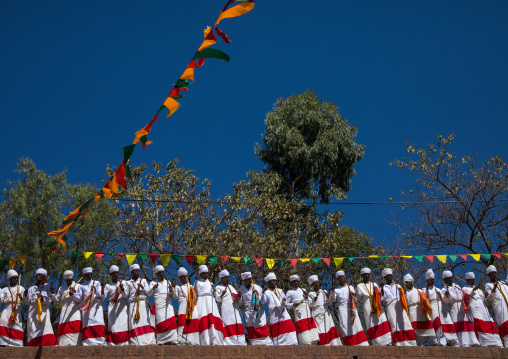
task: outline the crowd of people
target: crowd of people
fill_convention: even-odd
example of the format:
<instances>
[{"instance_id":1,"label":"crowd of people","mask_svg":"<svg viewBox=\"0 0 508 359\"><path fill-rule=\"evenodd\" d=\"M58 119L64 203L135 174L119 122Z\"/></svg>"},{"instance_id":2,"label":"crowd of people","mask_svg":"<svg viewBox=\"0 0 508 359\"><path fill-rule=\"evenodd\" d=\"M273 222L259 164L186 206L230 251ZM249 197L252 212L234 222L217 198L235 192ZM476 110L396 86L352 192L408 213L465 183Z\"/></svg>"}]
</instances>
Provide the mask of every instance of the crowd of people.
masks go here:
<instances>
[{"instance_id":1,"label":"crowd of people","mask_svg":"<svg viewBox=\"0 0 508 359\"><path fill-rule=\"evenodd\" d=\"M336 281L329 292L323 289L317 275L312 275L306 279L312 291L308 292L301 287L299 275L290 276L291 288L285 293L278 287L275 273L269 273L264 279L263 288L254 283L250 272L241 273L242 283L238 291L229 282L229 273L226 269L219 273L220 284L216 286L209 280L207 265L200 265L194 284L190 283L187 270L182 266L178 271L179 283L171 283L164 274L165 268L159 265L155 267L156 278L149 283L140 276L140 266L135 264L129 267L131 278L127 280L119 278L119 268L113 264L110 269L111 282L104 285L94 279L92 268L84 268L82 278L75 283L73 270L63 272L65 283L57 290L47 282L47 271L41 268L36 271L36 283L27 290L20 286L17 271L9 270L7 274L9 285L0 291L0 300L4 305L0 320L0 346L23 346L24 332L22 323L21 304L29 305L26 327L28 346L80 346L173 344L194 345L274 345L391 345L402 346L431 345L463 347L475 346L498 347L508 346L508 285L499 279L496 268L490 265L486 272L490 280L483 291L475 282L475 275L471 272L465 274L466 285L462 288L455 283L453 274L449 271L442 272L445 288L436 288L432 269L426 271L426 288L417 288L410 273L404 276L402 286L393 282L393 269L385 268L382 273L385 283L378 285L372 281L370 268L361 269L362 282L349 285L343 270L335 272ZM62 303L56 337L51 322L50 303ZM107 334L104 313L104 301L108 297ZM358 314L357 304L362 304L365 328ZM486 305L491 302L497 324L493 320ZM177 315L173 307L173 298L178 300ZM153 294L153 306L146 299ZM287 310L294 310L294 321ZM335 302L339 310L330 310ZM268 320L264 307L268 309Z\"/></svg>"}]
</instances>

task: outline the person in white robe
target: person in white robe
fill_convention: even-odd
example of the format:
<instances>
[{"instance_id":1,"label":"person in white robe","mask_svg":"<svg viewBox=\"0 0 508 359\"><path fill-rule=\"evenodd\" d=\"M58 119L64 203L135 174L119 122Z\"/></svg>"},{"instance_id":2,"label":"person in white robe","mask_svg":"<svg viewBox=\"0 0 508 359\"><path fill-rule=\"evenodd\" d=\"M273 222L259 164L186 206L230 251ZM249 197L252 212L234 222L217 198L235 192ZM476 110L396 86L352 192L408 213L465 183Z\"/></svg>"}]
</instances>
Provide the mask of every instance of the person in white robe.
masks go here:
<instances>
[{"instance_id":1,"label":"person in white robe","mask_svg":"<svg viewBox=\"0 0 508 359\"><path fill-rule=\"evenodd\" d=\"M389 323L387 319L386 314L381 304L381 292L378 285L371 281L371 268L361 268L362 283L356 285L356 295L358 300L362 305L365 320L367 329L367 334L373 346L383 346L392 344L392 337Z\"/></svg>"},{"instance_id":2,"label":"person in white robe","mask_svg":"<svg viewBox=\"0 0 508 359\"><path fill-rule=\"evenodd\" d=\"M455 347L460 347L460 346L452 319L448 307L443 301L443 295L440 289L435 287L435 275L432 269L429 269L425 275L427 281L427 285L423 290L429 301L432 308L432 320L434 329L436 334L436 338L431 338L432 345L436 346L445 346L447 345Z\"/></svg>"},{"instance_id":3,"label":"person in white robe","mask_svg":"<svg viewBox=\"0 0 508 359\"><path fill-rule=\"evenodd\" d=\"M238 306L239 298L238 292L229 283L229 273L226 269L219 273L219 278L221 282L217 287L216 301L221 303L221 318L223 322L225 331L224 332L224 345L246 345L245 335L245 331Z\"/></svg>"},{"instance_id":4,"label":"person in white robe","mask_svg":"<svg viewBox=\"0 0 508 359\"><path fill-rule=\"evenodd\" d=\"M392 334L392 341L394 346L416 346L416 335L414 331L407 310L407 302L403 288L393 282L393 272L391 268L384 268L382 273L385 283L381 288L381 292L382 296L381 301L386 305L386 312ZM405 303L406 308L402 307Z\"/></svg>"},{"instance_id":5,"label":"person in white robe","mask_svg":"<svg viewBox=\"0 0 508 359\"><path fill-rule=\"evenodd\" d=\"M124 282L124 289L128 295L129 301L129 341L131 345L151 345L156 344L155 334L155 330L150 320L151 317L149 304L147 299L152 293L150 286L145 279L140 278L140 267L138 264L134 264L129 267L129 269L131 276L131 280Z\"/></svg>"},{"instance_id":6,"label":"person in white robe","mask_svg":"<svg viewBox=\"0 0 508 359\"><path fill-rule=\"evenodd\" d=\"M437 339L431 318L431 308L430 303L422 291L418 289L414 286L414 278L409 274L407 274L402 278L405 286L409 315L412 326L415 332L418 345L423 346L427 338L436 341Z\"/></svg>"},{"instance_id":7,"label":"person in white robe","mask_svg":"<svg viewBox=\"0 0 508 359\"><path fill-rule=\"evenodd\" d=\"M298 345L298 341L295 327L291 318L286 308L286 297L283 291L276 287L276 273L270 272L265 278L264 280L268 288L263 293L265 303L267 304L269 310L270 324L270 335L274 345Z\"/></svg>"},{"instance_id":8,"label":"person in white robe","mask_svg":"<svg viewBox=\"0 0 508 359\"><path fill-rule=\"evenodd\" d=\"M329 306L331 303L331 298L329 293L321 288L321 283L317 275L313 275L308 278L308 283L314 290L309 293L309 305L311 309L311 313L317 326L319 337L318 345L333 346L337 346L342 345L339 333L333 321L333 319L329 310Z\"/></svg>"},{"instance_id":9,"label":"person in white robe","mask_svg":"<svg viewBox=\"0 0 508 359\"><path fill-rule=\"evenodd\" d=\"M17 272L11 269L7 273L7 278L10 284L0 290L0 303L5 305L0 317L0 346L17 347L23 347L23 342L24 332L22 324L21 308L21 304L27 304L23 301L25 290L19 283L19 276Z\"/></svg>"},{"instance_id":10,"label":"person in white robe","mask_svg":"<svg viewBox=\"0 0 508 359\"><path fill-rule=\"evenodd\" d=\"M335 277L338 281L339 286L337 288L333 284L331 291L331 299L332 303L338 302L338 313L341 332L344 345L353 346L368 346L369 344L368 340L363 328L357 311L356 304L357 300L355 290L347 283L344 271L340 270L335 273Z\"/></svg>"},{"instance_id":11,"label":"person in white robe","mask_svg":"<svg viewBox=\"0 0 508 359\"><path fill-rule=\"evenodd\" d=\"M486 298L479 286L475 286L475 276L473 272L469 272L465 274L467 285L462 288L468 294L468 309L473 319L474 324L479 340L481 347L495 347L502 348L503 346L500 338L498 329L487 308L485 305ZM500 301L503 299L495 297Z\"/></svg>"},{"instance_id":12,"label":"person in white robe","mask_svg":"<svg viewBox=\"0 0 508 359\"><path fill-rule=\"evenodd\" d=\"M73 296L75 301L80 302L79 306L82 312L82 342L83 346L101 346L105 344L105 337L106 333L104 319L104 315L102 291L102 287L100 283L92 278L93 274L93 270L91 267L87 267L82 270L84 280L80 284Z\"/></svg>"},{"instance_id":13,"label":"person in white robe","mask_svg":"<svg viewBox=\"0 0 508 359\"><path fill-rule=\"evenodd\" d=\"M156 330L156 338L157 344L172 344L176 345L178 341L177 334L177 328L176 319L172 302L174 290L172 283L165 278L164 277L165 268L161 265L157 265L154 269L158 280L151 282L151 291L153 291L155 312Z\"/></svg>"},{"instance_id":14,"label":"person in white robe","mask_svg":"<svg viewBox=\"0 0 508 359\"><path fill-rule=\"evenodd\" d=\"M251 345L273 345L269 332L267 324L265 311L263 306L265 303L262 288L253 282L251 272L241 273L242 283L240 290L240 302L244 309L245 315L245 320L247 328L247 333L249 341Z\"/></svg>"},{"instance_id":15,"label":"person in white robe","mask_svg":"<svg viewBox=\"0 0 508 359\"><path fill-rule=\"evenodd\" d=\"M444 303L448 305L451 317L454 324L458 339L462 347L481 346L477 338L473 322L466 313L464 309L463 294L461 287L453 283L453 275L450 271L446 270L441 274L445 284L445 288L442 289L443 299Z\"/></svg>"},{"instance_id":16,"label":"person in white robe","mask_svg":"<svg viewBox=\"0 0 508 359\"><path fill-rule=\"evenodd\" d=\"M27 326L28 346L53 346L57 344L55 335L54 334L51 321L51 313L49 307L52 301L51 294L52 289L52 285L46 283L47 277L47 271L41 268L36 271L36 281L35 285L29 288L25 294L29 303L29 307L27 321Z\"/></svg>"},{"instance_id":17,"label":"person in white robe","mask_svg":"<svg viewBox=\"0 0 508 359\"><path fill-rule=\"evenodd\" d=\"M302 345L316 345L319 341L319 333L315 322L312 316L308 301L308 293L300 287L300 278L297 274L290 276L290 283L291 287L286 294L286 299L287 309L294 309L295 326L299 344Z\"/></svg>"},{"instance_id":18,"label":"person in white robe","mask_svg":"<svg viewBox=\"0 0 508 359\"><path fill-rule=\"evenodd\" d=\"M504 281L500 281L496 267L491 265L486 268L486 273L490 280L491 281L484 286L488 294L486 302L491 304L499 330L504 346L508 348L508 284ZM501 299L499 301L495 298Z\"/></svg>"},{"instance_id":19,"label":"person in white robe","mask_svg":"<svg viewBox=\"0 0 508 359\"><path fill-rule=\"evenodd\" d=\"M64 282L52 297L53 303L61 303L62 305L57 333L57 340L58 346L78 346L82 345L82 337L81 328L82 324L81 319L81 312L79 306L79 302L75 300L74 295L79 285L74 282L74 272L70 270L63 272Z\"/></svg>"},{"instance_id":20,"label":"person in white robe","mask_svg":"<svg viewBox=\"0 0 508 359\"><path fill-rule=\"evenodd\" d=\"M198 272L198 277L194 284L194 288L197 296L196 305L198 313L200 340L200 345L224 345L225 329L221 318L219 312L215 298L217 294L217 288L208 280L208 269L206 265L200 265Z\"/></svg>"},{"instance_id":21,"label":"person in white robe","mask_svg":"<svg viewBox=\"0 0 508 359\"><path fill-rule=\"evenodd\" d=\"M103 297L108 299L108 310L107 314L108 318L108 333L106 343L110 346L122 346L129 345L129 323L127 298L128 296L124 289L125 283L123 280L119 280L119 267L115 265L112 265L109 270L111 279L111 282L106 284L103 288Z\"/></svg>"},{"instance_id":22,"label":"person in white robe","mask_svg":"<svg viewBox=\"0 0 508 359\"><path fill-rule=\"evenodd\" d=\"M194 287L190 284L187 270L183 267L178 268L178 275L180 280L180 284L176 286L174 293L174 298L178 300L177 332L177 336L178 344L193 345L200 345L199 334L199 321L196 303L196 295Z\"/></svg>"}]
</instances>

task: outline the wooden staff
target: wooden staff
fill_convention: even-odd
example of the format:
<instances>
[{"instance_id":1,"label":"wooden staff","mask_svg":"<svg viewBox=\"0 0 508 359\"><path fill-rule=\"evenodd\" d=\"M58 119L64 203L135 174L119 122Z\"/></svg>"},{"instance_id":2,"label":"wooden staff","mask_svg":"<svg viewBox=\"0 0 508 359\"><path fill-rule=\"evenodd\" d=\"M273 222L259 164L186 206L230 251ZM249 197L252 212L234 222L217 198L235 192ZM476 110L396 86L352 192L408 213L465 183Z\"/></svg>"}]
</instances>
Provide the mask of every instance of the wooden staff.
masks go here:
<instances>
[{"instance_id":1,"label":"wooden staff","mask_svg":"<svg viewBox=\"0 0 508 359\"><path fill-rule=\"evenodd\" d=\"M81 278L80 276L80 279L76 282L75 283L66 293L66 295L64 296L64 300L69 294L71 289L74 289L77 284L83 279L83 275Z\"/></svg>"}]
</instances>

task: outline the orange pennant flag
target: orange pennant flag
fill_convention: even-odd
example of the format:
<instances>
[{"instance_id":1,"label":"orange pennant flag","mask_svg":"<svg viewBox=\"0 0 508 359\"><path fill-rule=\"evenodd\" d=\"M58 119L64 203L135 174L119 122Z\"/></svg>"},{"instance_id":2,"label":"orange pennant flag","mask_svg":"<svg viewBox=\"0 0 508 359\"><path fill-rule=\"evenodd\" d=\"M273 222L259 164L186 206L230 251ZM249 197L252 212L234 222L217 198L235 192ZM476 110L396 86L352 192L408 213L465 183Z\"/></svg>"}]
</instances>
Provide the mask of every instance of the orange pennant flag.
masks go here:
<instances>
[{"instance_id":1,"label":"orange pennant flag","mask_svg":"<svg viewBox=\"0 0 508 359\"><path fill-rule=\"evenodd\" d=\"M216 22L215 25L216 26L219 24L222 19L229 18L237 17L245 14L250 11L254 8L254 2L247 2L235 6L227 10L222 12Z\"/></svg>"},{"instance_id":2,"label":"orange pennant flag","mask_svg":"<svg viewBox=\"0 0 508 359\"><path fill-rule=\"evenodd\" d=\"M199 46L198 52L200 52L204 49L216 43L217 39L215 35L210 26L208 26L204 31L204 40L200 47Z\"/></svg>"},{"instance_id":3,"label":"orange pennant flag","mask_svg":"<svg viewBox=\"0 0 508 359\"><path fill-rule=\"evenodd\" d=\"M175 100L171 97L168 96L163 105L171 112L165 117L169 117L173 115L176 110L180 107L180 104Z\"/></svg>"}]
</instances>

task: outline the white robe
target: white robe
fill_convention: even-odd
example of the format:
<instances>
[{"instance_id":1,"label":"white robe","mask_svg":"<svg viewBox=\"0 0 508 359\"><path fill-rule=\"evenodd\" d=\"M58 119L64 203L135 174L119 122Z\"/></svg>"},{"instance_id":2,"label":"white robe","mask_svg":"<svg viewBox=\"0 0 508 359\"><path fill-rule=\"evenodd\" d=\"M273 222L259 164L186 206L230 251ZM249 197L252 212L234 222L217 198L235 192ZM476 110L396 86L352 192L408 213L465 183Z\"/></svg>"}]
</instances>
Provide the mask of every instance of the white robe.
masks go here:
<instances>
[{"instance_id":1,"label":"white robe","mask_svg":"<svg viewBox=\"0 0 508 359\"><path fill-rule=\"evenodd\" d=\"M224 340L225 332L223 323L221 319L215 298L216 293L213 289L209 280L204 280L200 278L193 284L197 294L196 306L198 311L200 342L201 345L224 345Z\"/></svg>"},{"instance_id":2,"label":"white robe","mask_svg":"<svg viewBox=\"0 0 508 359\"><path fill-rule=\"evenodd\" d=\"M436 339L436 335L431 318L426 317L423 313L421 304L420 299L420 290L414 287L410 290L406 289L406 295L408 307L409 315L411 322L413 328L415 332L417 341L422 345L425 338Z\"/></svg>"},{"instance_id":3,"label":"white robe","mask_svg":"<svg viewBox=\"0 0 508 359\"><path fill-rule=\"evenodd\" d=\"M273 289L275 290L267 289L263 295L269 310L270 320L270 334L274 345L298 345L298 341L294 324L286 308L285 300L286 298L283 291L277 288Z\"/></svg>"},{"instance_id":4,"label":"white robe","mask_svg":"<svg viewBox=\"0 0 508 359\"><path fill-rule=\"evenodd\" d=\"M312 315L317 326L319 334L319 345L332 346L338 346L342 345L339 333L333 321L333 319L329 311L329 305L332 303L330 298L326 300L326 291L322 290L319 290L319 294L313 291L309 293L309 305L311 309Z\"/></svg>"},{"instance_id":5,"label":"white robe","mask_svg":"<svg viewBox=\"0 0 508 359\"><path fill-rule=\"evenodd\" d=\"M230 285L227 287L221 284L216 287L218 291L216 298L217 302L221 302L221 316L224 326L224 345L246 345L245 335L245 331L240 313L237 305L233 300L233 296L238 297L237 291ZM224 296L221 295L225 292Z\"/></svg>"},{"instance_id":6,"label":"white robe","mask_svg":"<svg viewBox=\"0 0 508 359\"><path fill-rule=\"evenodd\" d=\"M266 316L263 304L265 304L262 288L253 283L248 290L243 283L240 289L241 293L241 303L244 308L246 325L247 327L247 334L251 345L273 345L272 338L271 340L266 320ZM257 316L254 311L252 303L253 291L254 289L258 294L260 307Z\"/></svg>"},{"instance_id":7,"label":"white robe","mask_svg":"<svg viewBox=\"0 0 508 359\"><path fill-rule=\"evenodd\" d=\"M0 290L0 304L3 303L4 307L0 317L0 345L16 347L23 347L23 342L24 332L22 324L21 308L21 304L27 304L23 299L25 290L21 285L19 288L19 297L18 294L18 288L16 284L13 288L10 285ZM12 312L13 303L17 303L14 309L15 317L15 322L10 324L9 320Z\"/></svg>"},{"instance_id":8,"label":"white robe","mask_svg":"<svg viewBox=\"0 0 508 359\"><path fill-rule=\"evenodd\" d=\"M360 303L361 302L367 329L367 334L373 346L384 346L392 344L392 337L389 323L384 310L381 305L381 313L378 318L377 313L371 313L372 307L372 300L374 300L375 288L380 290L377 284L372 282L360 283L356 288L357 298Z\"/></svg>"},{"instance_id":9,"label":"white robe","mask_svg":"<svg viewBox=\"0 0 508 359\"><path fill-rule=\"evenodd\" d=\"M304 297L303 289L299 288L290 288L286 294L286 303L288 309L294 309L295 327L297 334L299 345L316 345L319 341L319 333L315 322L311 314L311 310L309 306L308 299Z\"/></svg>"},{"instance_id":10,"label":"white robe","mask_svg":"<svg viewBox=\"0 0 508 359\"><path fill-rule=\"evenodd\" d=\"M462 347L481 346L476 336L474 326L472 321L470 321L464 310L462 289L457 284L452 284L452 286L444 288L441 290L444 302L449 305L450 314L455 327L458 339ZM449 291L450 299L445 295Z\"/></svg>"},{"instance_id":11,"label":"white robe","mask_svg":"<svg viewBox=\"0 0 508 359\"><path fill-rule=\"evenodd\" d=\"M54 334L50 317L51 315L49 307L52 301L50 290L50 284L47 283L40 287L36 285L29 288L28 293L29 309L28 313L27 326L28 346L53 346L57 344L55 335ZM41 317L41 323L39 323L37 312L37 293L41 294L44 300L41 303L42 312Z\"/></svg>"},{"instance_id":12,"label":"white robe","mask_svg":"<svg viewBox=\"0 0 508 359\"><path fill-rule=\"evenodd\" d=\"M447 307L442 300L442 294L439 288L433 286L431 287L422 289L429 300L432 310L432 318L434 329L436 333L436 339L431 339L432 345L446 346L448 344L455 347L460 346L452 319Z\"/></svg>"},{"instance_id":13,"label":"white robe","mask_svg":"<svg viewBox=\"0 0 508 359\"><path fill-rule=\"evenodd\" d=\"M82 311L82 342L83 346L101 346L105 344L105 336L106 332L105 329L104 316L103 301L104 299L101 294L101 283L95 280L91 280L82 282L74 295L74 300L81 303L90 292L93 285L96 291L93 300L92 306L89 312Z\"/></svg>"},{"instance_id":14,"label":"white robe","mask_svg":"<svg viewBox=\"0 0 508 359\"><path fill-rule=\"evenodd\" d=\"M386 306L386 312L388 321L389 321L392 334L392 341L395 346L416 346L416 336L407 313L402 307L400 300L399 286L392 282L392 285L383 285L383 290L384 294L381 300Z\"/></svg>"},{"instance_id":15,"label":"white robe","mask_svg":"<svg viewBox=\"0 0 508 359\"><path fill-rule=\"evenodd\" d=\"M486 298L480 288L473 293L473 286L467 285L462 289L469 294L469 311L473 318L476 331L479 338L480 344L483 347L498 347L502 348L503 346L500 338L498 329L487 308L484 303ZM502 301L502 298L498 299Z\"/></svg>"},{"instance_id":16,"label":"white robe","mask_svg":"<svg viewBox=\"0 0 508 359\"><path fill-rule=\"evenodd\" d=\"M129 328L130 330L129 341L131 345L151 345L156 344L154 325L151 323L150 308L147 299L152 293L150 289L150 286L145 279L138 277L136 281L131 280L125 281L124 288L129 298ZM138 306L138 300L139 302L139 319L135 319L136 313ZM139 287L141 283L143 288Z\"/></svg>"},{"instance_id":17,"label":"white robe","mask_svg":"<svg viewBox=\"0 0 508 359\"><path fill-rule=\"evenodd\" d=\"M485 287L488 294L487 302L491 302L494 313L496 322L499 327L500 335L504 343L504 346L508 348L508 307L507 303L508 299L508 285L504 281L499 281L498 285L495 292L492 292L494 285L493 283L487 283ZM493 297L500 298L498 300Z\"/></svg>"},{"instance_id":18,"label":"white robe","mask_svg":"<svg viewBox=\"0 0 508 359\"><path fill-rule=\"evenodd\" d=\"M176 319L172 302L173 294L174 291L173 287L169 287L170 283L165 279L161 282L153 281L150 286L150 290L153 291L154 297L156 329L156 338L157 344L164 344L166 343L177 344L178 340L177 335L177 326ZM158 282L157 288L155 287Z\"/></svg>"},{"instance_id":19,"label":"white robe","mask_svg":"<svg viewBox=\"0 0 508 359\"><path fill-rule=\"evenodd\" d=\"M345 284L344 286L336 288L330 294L332 303L337 301L338 305L339 319L344 345L353 346L368 346L369 344L358 314L357 309L355 309L354 314L355 315L354 320L350 308L349 291L355 293L354 288ZM353 299L356 303L357 299L354 295Z\"/></svg>"},{"instance_id":20,"label":"white robe","mask_svg":"<svg viewBox=\"0 0 508 359\"><path fill-rule=\"evenodd\" d=\"M75 291L79 288L79 284L75 285L74 280L69 287L65 281L53 297L53 302L62 303L57 334L57 340L58 346L78 346L82 345L82 339L81 328L82 324L81 317L81 312L79 308L79 302L71 295L69 295L69 289L74 286Z\"/></svg>"},{"instance_id":21,"label":"white robe","mask_svg":"<svg viewBox=\"0 0 508 359\"><path fill-rule=\"evenodd\" d=\"M181 284L176 286L176 290L174 292L174 298L178 300L179 305L178 309L177 326L177 339L179 344L194 345L200 345L199 334L199 322L197 306L195 306L190 320L187 320L186 317L188 294L191 286L188 284Z\"/></svg>"},{"instance_id":22,"label":"white robe","mask_svg":"<svg viewBox=\"0 0 508 359\"><path fill-rule=\"evenodd\" d=\"M121 280L115 284L111 282L105 285L105 289L104 291L105 297L109 296L108 305L108 328L107 345L114 346L118 346L129 345L129 327L127 295L125 290L126 282ZM123 282L124 290L119 293L116 303L111 303L111 297L119 284Z\"/></svg>"}]
</instances>

